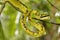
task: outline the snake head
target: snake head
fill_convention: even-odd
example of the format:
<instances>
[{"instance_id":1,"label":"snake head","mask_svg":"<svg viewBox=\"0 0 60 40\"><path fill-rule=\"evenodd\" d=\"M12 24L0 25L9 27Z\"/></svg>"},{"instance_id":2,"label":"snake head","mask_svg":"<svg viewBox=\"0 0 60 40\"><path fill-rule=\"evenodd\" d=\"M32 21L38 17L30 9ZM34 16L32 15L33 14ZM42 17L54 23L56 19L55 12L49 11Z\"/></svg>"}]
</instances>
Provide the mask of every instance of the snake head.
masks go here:
<instances>
[{"instance_id":1,"label":"snake head","mask_svg":"<svg viewBox=\"0 0 60 40\"><path fill-rule=\"evenodd\" d=\"M31 13L31 17L36 19L43 20L50 20L50 16L49 16L48 12L45 12L41 13L35 10L34 9Z\"/></svg>"}]
</instances>

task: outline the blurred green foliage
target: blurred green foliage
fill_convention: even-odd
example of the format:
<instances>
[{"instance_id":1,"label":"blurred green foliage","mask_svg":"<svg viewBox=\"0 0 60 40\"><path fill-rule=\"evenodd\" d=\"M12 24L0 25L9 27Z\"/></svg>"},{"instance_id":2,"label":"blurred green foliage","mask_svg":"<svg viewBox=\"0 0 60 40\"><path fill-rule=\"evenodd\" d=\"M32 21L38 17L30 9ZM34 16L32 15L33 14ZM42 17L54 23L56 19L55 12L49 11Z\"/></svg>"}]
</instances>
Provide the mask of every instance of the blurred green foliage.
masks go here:
<instances>
[{"instance_id":1,"label":"blurred green foliage","mask_svg":"<svg viewBox=\"0 0 60 40\"><path fill-rule=\"evenodd\" d=\"M8 3L5 5L5 7L2 13L2 17L0 22L0 40L40 40L40 37L39 38L34 38L34 37L32 37L26 34L25 31L23 31L22 26L20 25L20 22L18 22L18 24L15 23L18 12L16 9L13 8L12 6L10 5ZM35 9L35 10L38 10L41 13L47 12L48 14L54 14L49 12L51 12L52 6L46 1L45 0L21 0L22 3L24 3L29 9ZM48 34L49 34L48 32L50 32L53 26L53 24L50 23L45 23L45 25L44 25ZM55 17L55 20L54 21L56 21L56 23L60 23L60 16L59 17ZM15 31L18 30L18 35L17 36L15 35ZM52 4L55 0L52 1L52 0L49 0ZM60 6L57 5L58 8L60 8ZM42 37L42 39L46 36ZM3 4L0 2L0 4ZM59 3L57 3L58 5ZM44 23L43 21L42 23ZM31 25L29 27L30 27ZM0 0L1 1L1 0ZM60 2L60 1L59 1ZM55 5L55 4L54 5ZM57 10L58 11L58 10ZM51 20L51 19L50 19ZM20 20L19 20L20 21ZM52 30L53 31L53 30Z\"/></svg>"}]
</instances>

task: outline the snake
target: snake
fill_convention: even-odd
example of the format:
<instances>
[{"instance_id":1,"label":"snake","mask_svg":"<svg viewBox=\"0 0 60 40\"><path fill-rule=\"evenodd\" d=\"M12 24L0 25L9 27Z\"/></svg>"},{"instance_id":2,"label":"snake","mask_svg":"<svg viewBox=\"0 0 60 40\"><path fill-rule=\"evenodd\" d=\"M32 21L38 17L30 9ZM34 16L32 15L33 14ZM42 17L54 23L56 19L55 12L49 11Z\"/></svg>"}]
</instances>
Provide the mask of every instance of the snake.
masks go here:
<instances>
[{"instance_id":1,"label":"snake","mask_svg":"<svg viewBox=\"0 0 60 40\"><path fill-rule=\"evenodd\" d=\"M46 35L46 31L42 23L34 22L32 16L32 14L34 14L36 19L42 20L47 19L48 19L48 16L44 14L42 17L39 13L39 15L35 15L38 14L37 10L28 9L28 7L23 4L20 0L3 0L3 6L0 12L1 13L2 12L4 7L5 7L5 4L8 3L12 6L14 7L12 8L14 8L18 11L22 13L22 16L20 18L20 22L22 26L22 27L26 32L28 34L35 37L41 37L42 35ZM34 32L27 28L26 22L27 17L28 17L28 21L32 26L33 27L34 27L39 31L35 32ZM47 18L44 18L45 17Z\"/></svg>"}]
</instances>

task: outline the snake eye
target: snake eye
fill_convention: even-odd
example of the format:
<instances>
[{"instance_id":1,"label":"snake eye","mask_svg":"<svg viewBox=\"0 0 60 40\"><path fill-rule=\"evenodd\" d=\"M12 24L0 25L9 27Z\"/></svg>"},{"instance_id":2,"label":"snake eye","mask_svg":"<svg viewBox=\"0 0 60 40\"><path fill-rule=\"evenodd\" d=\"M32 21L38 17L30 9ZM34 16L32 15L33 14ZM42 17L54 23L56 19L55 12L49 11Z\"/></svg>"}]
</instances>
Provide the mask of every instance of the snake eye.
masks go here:
<instances>
[{"instance_id":1,"label":"snake eye","mask_svg":"<svg viewBox=\"0 0 60 40\"><path fill-rule=\"evenodd\" d=\"M20 0L16 0L18 1Z\"/></svg>"}]
</instances>

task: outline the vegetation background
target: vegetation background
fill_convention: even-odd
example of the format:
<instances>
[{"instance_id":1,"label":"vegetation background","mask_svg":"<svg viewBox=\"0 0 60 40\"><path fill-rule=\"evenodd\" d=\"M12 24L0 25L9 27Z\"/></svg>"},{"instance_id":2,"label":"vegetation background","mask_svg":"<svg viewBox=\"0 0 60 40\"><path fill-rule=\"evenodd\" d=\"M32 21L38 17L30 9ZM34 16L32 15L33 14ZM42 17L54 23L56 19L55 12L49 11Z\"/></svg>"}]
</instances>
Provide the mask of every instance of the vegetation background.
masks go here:
<instances>
[{"instance_id":1,"label":"vegetation background","mask_svg":"<svg viewBox=\"0 0 60 40\"><path fill-rule=\"evenodd\" d=\"M40 37L36 37L38 38L30 36L26 34L26 33L22 27L19 22L20 20L19 19L21 15L20 16L21 12L20 12L15 9L9 4L7 3L5 6L5 7L1 15L0 16L0 40L60 40L60 25L57 25L49 23L43 22L45 25L44 25L46 28L47 35ZM25 4L28 8L32 9L36 9L37 10L41 13L47 12L50 16L51 18L52 19L48 20L56 23L60 23L60 10L57 10L60 9L60 0L49 0L52 4L58 8L59 9L54 8L56 7L51 6L51 4L46 0L20 0L21 2ZM0 10L1 8L2 2L1 4L2 0L0 0ZM30 26L29 28L31 28Z\"/></svg>"}]
</instances>

